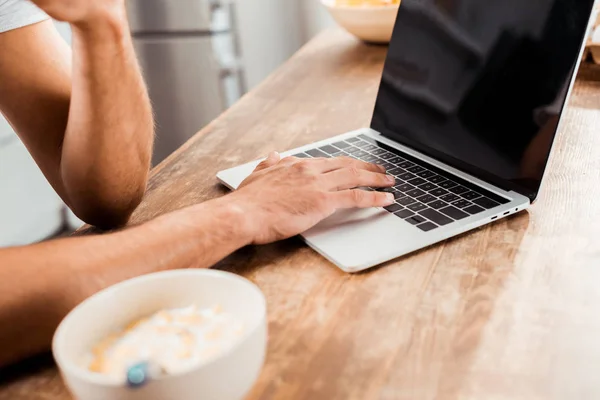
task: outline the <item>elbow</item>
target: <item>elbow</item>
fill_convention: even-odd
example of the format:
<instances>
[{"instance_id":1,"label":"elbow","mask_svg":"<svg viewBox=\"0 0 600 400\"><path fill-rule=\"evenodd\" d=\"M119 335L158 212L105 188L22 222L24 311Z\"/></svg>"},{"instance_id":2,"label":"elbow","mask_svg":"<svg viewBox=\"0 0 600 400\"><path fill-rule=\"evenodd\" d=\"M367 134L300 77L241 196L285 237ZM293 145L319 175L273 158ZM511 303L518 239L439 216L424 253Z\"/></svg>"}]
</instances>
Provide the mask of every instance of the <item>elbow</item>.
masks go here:
<instances>
[{"instance_id":1,"label":"elbow","mask_svg":"<svg viewBox=\"0 0 600 400\"><path fill-rule=\"evenodd\" d=\"M137 152L133 155L124 154L107 160L99 156L91 160L86 160L79 157L73 157L63 160L61 173L65 200L75 215L87 224L106 230L118 228L127 224L133 213L140 204L146 191L149 172L150 156L151 152L141 153Z\"/></svg>"},{"instance_id":2,"label":"elbow","mask_svg":"<svg viewBox=\"0 0 600 400\"><path fill-rule=\"evenodd\" d=\"M83 221L88 224L104 230L108 230L118 228L127 224L136 208L138 207L142 200L144 191L136 191L135 193L125 194L121 193L115 196L83 196L79 198L71 204L71 209L76 216Z\"/></svg>"},{"instance_id":3,"label":"elbow","mask_svg":"<svg viewBox=\"0 0 600 400\"><path fill-rule=\"evenodd\" d=\"M88 224L104 230L109 230L121 227L127 224L135 208L127 209L129 208L121 208L97 206L89 209L85 208L72 208L73 213L84 222Z\"/></svg>"}]
</instances>

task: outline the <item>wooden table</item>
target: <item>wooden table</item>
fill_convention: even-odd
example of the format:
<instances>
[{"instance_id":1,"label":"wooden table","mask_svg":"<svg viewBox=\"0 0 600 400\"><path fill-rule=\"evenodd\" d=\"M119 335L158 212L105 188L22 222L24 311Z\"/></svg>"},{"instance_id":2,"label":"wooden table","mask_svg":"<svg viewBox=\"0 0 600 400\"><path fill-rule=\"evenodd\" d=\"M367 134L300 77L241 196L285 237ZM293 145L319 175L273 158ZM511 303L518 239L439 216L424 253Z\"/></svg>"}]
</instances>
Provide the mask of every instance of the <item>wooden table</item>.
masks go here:
<instances>
[{"instance_id":1,"label":"wooden table","mask_svg":"<svg viewBox=\"0 0 600 400\"><path fill-rule=\"evenodd\" d=\"M249 399L599 399L600 391L596 373L600 365L600 136L600 84L580 78L560 132L539 202L529 211L358 275L346 275L295 239L273 245L246 248L218 264L218 268L236 272L256 282L268 298L270 339L266 364ZM260 157L271 150L283 150L368 125L387 48L362 45L341 31L329 31L310 43L273 76L192 139L154 171L146 199L131 222L140 223L165 212L225 194L214 178L218 170ZM66 400L70 399L52 363L42 358L7 371L0 385L0 399Z\"/></svg>"}]
</instances>

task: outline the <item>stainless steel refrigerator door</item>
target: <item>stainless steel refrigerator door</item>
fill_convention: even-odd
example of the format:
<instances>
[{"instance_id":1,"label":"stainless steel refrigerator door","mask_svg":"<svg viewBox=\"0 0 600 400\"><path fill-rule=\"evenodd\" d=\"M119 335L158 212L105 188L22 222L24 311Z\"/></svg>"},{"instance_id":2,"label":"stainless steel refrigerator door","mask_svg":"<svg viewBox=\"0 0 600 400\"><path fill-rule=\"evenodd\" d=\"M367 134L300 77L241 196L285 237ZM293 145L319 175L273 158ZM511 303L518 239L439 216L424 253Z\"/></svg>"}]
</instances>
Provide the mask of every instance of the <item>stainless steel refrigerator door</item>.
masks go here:
<instances>
[{"instance_id":1,"label":"stainless steel refrigerator door","mask_svg":"<svg viewBox=\"0 0 600 400\"><path fill-rule=\"evenodd\" d=\"M137 33L186 32L199 32L214 31L213 21L212 4L211 0L126 0L128 15L132 32Z\"/></svg>"},{"instance_id":2,"label":"stainless steel refrigerator door","mask_svg":"<svg viewBox=\"0 0 600 400\"><path fill-rule=\"evenodd\" d=\"M185 37L145 38L136 38L134 42L140 63L147 83L155 114L157 127L157 136L153 160L155 164L162 160L220 114L226 108L221 67L214 54L213 45L213 36L183 36Z\"/></svg>"}]
</instances>

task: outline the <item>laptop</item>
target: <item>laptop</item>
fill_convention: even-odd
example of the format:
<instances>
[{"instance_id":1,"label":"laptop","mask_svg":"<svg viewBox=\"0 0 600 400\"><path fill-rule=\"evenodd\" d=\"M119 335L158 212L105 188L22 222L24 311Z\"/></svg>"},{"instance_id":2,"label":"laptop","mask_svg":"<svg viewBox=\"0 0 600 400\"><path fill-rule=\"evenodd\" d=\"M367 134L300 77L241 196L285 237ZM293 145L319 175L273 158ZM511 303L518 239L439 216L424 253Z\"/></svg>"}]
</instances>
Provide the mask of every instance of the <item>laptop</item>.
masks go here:
<instances>
[{"instance_id":1,"label":"laptop","mask_svg":"<svg viewBox=\"0 0 600 400\"><path fill-rule=\"evenodd\" d=\"M281 155L305 158L346 156L385 166L388 174L396 176L395 204L385 208L339 211L302 235L308 245L346 272L358 272L525 210L536 200L555 136L581 60L594 4L594 0L538 0L534 1L480 0L445 1L402 0L387 55L370 127L347 133L285 152ZM231 189L236 189L258 164L258 160L218 173L218 180Z\"/></svg>"}]
</instances>

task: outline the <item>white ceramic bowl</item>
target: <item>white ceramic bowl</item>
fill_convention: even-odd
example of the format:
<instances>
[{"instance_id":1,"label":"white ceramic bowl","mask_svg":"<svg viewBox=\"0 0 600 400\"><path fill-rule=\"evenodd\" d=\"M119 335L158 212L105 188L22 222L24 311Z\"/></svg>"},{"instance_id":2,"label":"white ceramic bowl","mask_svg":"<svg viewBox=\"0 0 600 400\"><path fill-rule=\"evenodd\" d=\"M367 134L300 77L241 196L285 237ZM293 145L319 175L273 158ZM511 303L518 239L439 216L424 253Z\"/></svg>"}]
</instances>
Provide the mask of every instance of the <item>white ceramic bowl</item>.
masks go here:
<instances>
[{"instance_id":1,"label":"white ceramic bowl","mask_svg":"<svg viewBox=\"0 0 600 400\"><path fill-rule=\"evenodd\" d=\"M255 285L243 278L233 274L212 270L194 270L190 269L164 272L146 275L117 284L92 296L77 307L61 322L54 336L52 350L63 378L74 396L81 400L234 400L243 398L258 377L264 361L267 340L266 303L263 294ZM229 350L212 360L184 373L153 380L135 389L116 383L108 377L88 371L82 364L86 354L102 339L133 321L165 308L185 307L194 304L202 308L218 305L244 322L245 332L242 338Z\"/></svg>"},{"instance_id":2,"label":"white ceramic bowl","mask_svg":"<svg viewBox=\"0 0 600 400\"><path fill-rule=\"evenodd\" d=\"M334 20L341 26L349 32L359 38L367 42L378 43L388 43L391 39L394 26L399 7L398 5L380 6L357 6L337 5L335 0L320 0L329 11Z\"/></svg>"}]
</instances>

